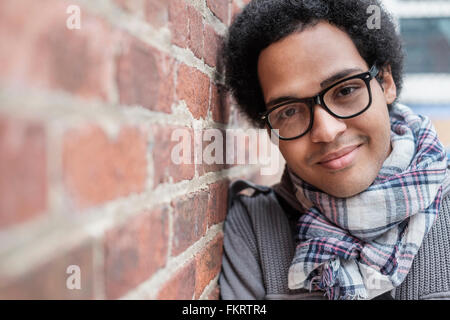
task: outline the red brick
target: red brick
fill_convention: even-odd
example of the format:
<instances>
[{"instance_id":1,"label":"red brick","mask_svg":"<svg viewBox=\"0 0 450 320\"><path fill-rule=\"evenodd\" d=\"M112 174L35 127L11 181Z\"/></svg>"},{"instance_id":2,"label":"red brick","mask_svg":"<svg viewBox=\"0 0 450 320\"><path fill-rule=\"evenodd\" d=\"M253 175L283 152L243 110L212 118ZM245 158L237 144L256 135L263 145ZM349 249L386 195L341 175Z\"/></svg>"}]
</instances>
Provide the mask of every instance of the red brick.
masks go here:
<instances>
[{"instance_id":1,"label":"red brick","mask_svg":"<svg viewBox=\"0 0 450 320\"><path fill-rule=\"evenodd\" d=\"M64 137L63 153L64 181L65 187L75 206L82 209L134 193L138 193L144 190L147 174L147 163L146 159L147 145L145 135L137 129L129 127L122 128L114 141L110 140L100 128L92 126L69 130Z\"/></svg>"},{"instance_id":2,"label":"red brick","mask_svg":"<svg viewBox=\"0 0 450 320\"><path fill-rule=\"evenodd\" d=\"M228 24L228 16L229 0L207 0L207 5L211 10L220 20L226 24Z\"/></svg>"},{"instance_id":3,"label":"red brick","mask_svg":"<svg viewBox=\"0 0 450 320\"><path fill-rule=\"evenodd\" d=\"M175 66L174 59L138 41L130 41L124 45L126 48L123 53L117 60L117 80L121 104L132 105L140 105L148 109L170 113L172 104L174 99L174 72Z\"/></svg>"},{"instance_id":4,"label":"red brick","mask_svg":"<svg viewBox=\"0 0 450 320\"><path fill-rule=\"evenodd\" d=\"M0 280L0 299L41 299L45 300L52 299L59 299L63 300L70 299L94 299L94 281L99 281L94 277L93 256L93 245L92 241L88 240L71 250L47 261L23 275L15 279L10 279L10 282ZM80 275L81 289L68 289L66 284L67 280L72 274L67 272L67 268L71 265L77 265L80 269ZM45 256L42 259L48 260Z\"/></svg>"},{"instance_id":5,"label":"red brick","mask_svg":"<svg viewBox=\"0 0 450 320\"><path fill-rule=\"evenodd\" d=\"M217 58L217 54L220 47L222 43L223 39L220 35L218 35L215 31L209 24L205 24L204 28L205 38L204 42L205 44L204 50L204 54L203 56L205 61L209 66L214 67L216 66Z\"/></svg>"},{"instance_id":6,"label":"red brick","mask_svg":"<svg viewBox=\"0 0 450 320\"><path fill-rule=\"evenodd\" d=\"M210 82L209 77L198 70L196 68L190 67L184 64L181 64L178 71L178 76L176 90L177 98L181 100L185 100L189 109L195 118L197 119L206 117L209 101L209 90Z\"/></svg>"},{"instance_id":7,"label":"red brick","mask_svg":"<svg viewBox=\"0 0 450 320\"><path fill-rule=\"evenodd\" d=\"M204 53L204 41L203 20L201 15L193 6L188 6L189 24L189 29L188 46L192 51L197 58L202 58ZM211 44L207 44L208 47Z\"/></svg>"},{"instance_id":8,"label":"red brick","mask_svg":"<svg viewBox=\"0 0 450 320\"><path fill-rule=\"evenodd\" d=\"M172 35L172 43L183 48L188 47L189 27L189 19L187 6L184 0L169 0L169 10L168 14L169 20L169 27L171 31Z\"/></svg>"},{"instance_id":9,"label":"red brick","mask_svg":"<svg viewBox=\"0 0 450 320\"><path fill-rule=\"evenodd\" d=\"M209 186L209 192L208 215L208 227L211 227L212 225L220 223L224 221L226 216L227 208L228 192L228 188L230 183L228 179L223 181L217 182Z\"/></svg>"},{"instance_id":10,"label":"red brick","mask_svg":"<svg viewBox=\"0 0 450 320\"><path fill-rule=\"evenodd\" d=\"M199 177L209 172L217 172L226 168L225 162L226 160L226 135L225 130L221 129L206 129L201 132L202 146L202 163L197 163L196 167ZM220 141L215 142L216 136L220 134L222 138L222 144L220 144ZM213 163L209 164L208 165L207 161L210 156ZM209 135L212 135L211 140L206 140L209 139ZM222 156L220 158L220 151L222 152Z\"/></svg>"},{"instance_id":11,"label":"red brick","mask_svg":"<svg viewBox=\"0 0 450 320\"><path fill-rule=\"evenodd\" d=\"M196 257L196 284L195 295L197 299L198 299L206 287L210 282L213 279L220 273L221 267L223 247L223 235L219 233Z\"/></svg>"},{"instance_id":12,"label":"red brick","mask_svg":"<svg viewBox=\"0 0 450 320\"><path fill-rule=\"evenodd\" d=\"M44 0L38 2L31 0L27 1L2 1L2 7L0 11L0 47L9 49L0 51L0 79L10 84L40 88L64 90L87 99L96 99L107 100L113 79L113 58L118 32L111 29L103 20L92 16L82 9L81 29L70 30L66 26L66 21L69 16L65 11L71 2Z\"/></svg>"},{"instance_id":13,"label":"red brick","mask_svg":"<svg viewBox=\"0 0 450 320\"><path fill-rule=\"evenodd\" d=\"M175 127L171 126L161 127L163 126L153 126L152 131L153 143L153 147L151 151L153 157L154 169L154 186L156 187L158 184L171 182L175 183L184 180L189 180L193 178L195 173L194 156L194 135L192 129L188 128ZM179 140L172 141L172 133L176 130L184 130L189 135L191 152L190 163L186 163L176 164L172 159L172 150L177 146L182 146L183 142L182 138L177 139Z\"/></svg>"},{"instance_id":14,"label":"red brick","mask_svg":"<svg viewBox=\"0 0 450 320\"><path fill-rule=\"evenodd\" d=\"M226 98L228 97L224 88L222 85L216 85L212 84L211 97L210 108L212 112L212 116L214 121L225 124L229 123L230 113L230 101Z\"/></svg>"},{"instance_id":15,"label":"red brick","mask_svg":"<svg viewBox=\"0 0 450 320\"><path fill-rule=\"evenodd\" d=\"M153 26L159 28L166 26L168 23L168 13L169 1L165 0L113 0L117 5L126 12L138 16L139 18L143 18Z\"/></svg>"},{"instance_id":16,"label":"red brick","mask_svg":"<svg viewBox=\"0 0 450 320\"><path fill-rule=\"evenodd\" d=\"M4 228L9 226L27 221L43 214L47 207L47 177L46 136L45 129L41 123L31 121L0 117L0 228Z\"/></svg>"},{"instance_id":17,"label":"red brick","mask_svg":"<svg viewBox=\"0 0 450 320\"><path fill-rule=\"evenodd\" d=\"M192 5L187 5L184 1L176 0L170 0L169 5L169 25L172 35L172 43L183 48L189 48L194 54L196 56L201 59L204 54L204 25L202 16Z\"/></svg>"},{"instance_id":18,"label":"red brick","mask_svg":"<svg viewBox=\"0 0 450 320\"><path fill-rule=\"evenodd\" d=\"M207 225L207 218L208 194L204 191L200 191L198 192L189 194L172 201L172 205L174 208L173 236L172 245L172 256L177 256L198 240L205 234Z\"/></svg>"},{"instance_id":19,"label":"red brick","mask_svg":"<svg viewBox=\"0 0 450 320\"><path fill-rule=\"evenodd\" d=\"M165 0L145 0L146 4L145 10L146 14L146 20L151 24L156 27L165 27L168 23L169 1Z\"/></svg>"},{"instance_id":20,"label":"red brick","mask_svg":"<svg viewBox=\"0 0 450 320\"><path fill-rule=\"evenodd\" d=\"M156 271L165 265L167 257L168 243L168 207L154 209L150 212L145 212L137 216L132 218L123 225L108 231L105 237L105 272L106 294L107 299L114 299L118 298L150 277Z\"/></svg>"},{"instance_id":21,"label":"red brick","mask_svg":"<svg viewBox=\"0 0 450 320\"><path fill-rule=\"evenodd\" d=\"M157 62L155 57L148 48L139 43L133 43L123 55L119 57L117 65L117 79L120 96L120 104L139 104L149 109L153 109L157 103L160 81L158 70Z\"/></svg>"},{"instance_id":22,"label":"red brick","mask_svg":"<svg viewBox=\"0 0 450 320\"><path fill-rule=\"evenodd\" d=\"M195 260L191 260L184 266L169 280L165 284L160 290L157 297L158 300L189 300L193 299L194 294L195 290L195 276L196 272L195 265Z\"/></svg>"}]
</instances>

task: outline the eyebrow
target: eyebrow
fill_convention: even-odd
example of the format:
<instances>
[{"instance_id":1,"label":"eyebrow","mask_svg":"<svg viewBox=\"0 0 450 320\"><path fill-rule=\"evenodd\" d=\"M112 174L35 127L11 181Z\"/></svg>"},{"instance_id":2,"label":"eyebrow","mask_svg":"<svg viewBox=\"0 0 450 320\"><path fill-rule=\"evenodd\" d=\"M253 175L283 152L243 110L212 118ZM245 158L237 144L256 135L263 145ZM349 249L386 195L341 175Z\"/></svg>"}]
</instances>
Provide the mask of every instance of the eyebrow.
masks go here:
<instances>
[{"instance_id":1,"label":"eyebrow","mask_svg":"<svg viewBox=\"0 0 450 320\"><path fill-rule=\"evenodd\" d=\"M335 82L352 74L353 73L360 71L358 72L365 72L360 68L349 68L340 71L336 73L324 80L320 83L320 87L323 89L327 88L329 86ZM299 97L288 95L287 96L283 96L272 99L266 104L266 107L269 108L273 106L277 105L283 102L291 100L299 99Z\"/></svg>"}]
</instances>

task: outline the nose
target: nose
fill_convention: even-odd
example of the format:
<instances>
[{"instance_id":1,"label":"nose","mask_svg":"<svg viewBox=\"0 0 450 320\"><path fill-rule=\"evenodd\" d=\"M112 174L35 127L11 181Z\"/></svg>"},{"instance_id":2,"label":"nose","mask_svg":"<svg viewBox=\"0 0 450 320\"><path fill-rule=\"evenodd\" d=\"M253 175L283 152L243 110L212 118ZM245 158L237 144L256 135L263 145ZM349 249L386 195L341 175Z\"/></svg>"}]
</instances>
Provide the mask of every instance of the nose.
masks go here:
<instances>
[{"instance_id":1,"label":"nose","mask_svg":"<svg viewBox=\"0 0 450 320\"><path fill-rule=\"evenodd\" d=\"M338 136L347 129L347 126L343 119L336 118L325 110L322 106L316 105L314 108L314 119L310 134L312 142L316 143L320 142L324 142L328 143L334 141L336 138Z\"/></svg>"}]
</instances>

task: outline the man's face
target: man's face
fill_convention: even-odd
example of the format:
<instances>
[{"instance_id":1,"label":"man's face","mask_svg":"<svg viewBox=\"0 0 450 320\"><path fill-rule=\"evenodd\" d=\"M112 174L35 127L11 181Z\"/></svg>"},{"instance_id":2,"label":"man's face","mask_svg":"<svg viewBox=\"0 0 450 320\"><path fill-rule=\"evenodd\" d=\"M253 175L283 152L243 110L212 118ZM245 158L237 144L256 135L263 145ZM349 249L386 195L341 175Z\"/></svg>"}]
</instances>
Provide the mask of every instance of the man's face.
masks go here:
<instances>
[{"instance_id":1,"label":"man's face","mask_svg":"<svg viewBox=\"0 0 450 320\"><path fill-rule=\"evenodd\" d=\"M290 168L303 180L329 194L338 197L349 197L361 192L369 187L376 177L384 161L391 152L389 118L387 104L392 103L396 96L396 89L390 72L384 72L383 91L376 79L371 79L372 103L369 109L359 116L348 119L335 118L319 105L314 106L314 122L311 130L305 135L297 139L288 141L280 140L279 148ZM299 33L294 33L271 45L261 52L258 63L258 74L266 104L271 100L284 96L302 98L312 96L334 83L322 83L326 80L343 71L349 71L341 79L357 74L368 71L370 67L359 54L350 37L343 31L325 22L321 22L316 25L306 29Z\"/></svg>"}]
</instances>

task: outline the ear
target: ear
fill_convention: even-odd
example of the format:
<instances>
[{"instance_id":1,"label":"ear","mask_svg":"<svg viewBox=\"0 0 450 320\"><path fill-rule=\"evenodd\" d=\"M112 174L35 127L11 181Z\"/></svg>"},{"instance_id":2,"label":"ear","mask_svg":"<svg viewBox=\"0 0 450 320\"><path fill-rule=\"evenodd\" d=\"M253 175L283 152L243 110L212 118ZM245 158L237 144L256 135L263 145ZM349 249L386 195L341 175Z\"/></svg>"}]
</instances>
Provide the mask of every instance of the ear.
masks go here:
<instances>
[{"instance_id":1,"label":"ear","mask_svg":"<svg viewBox=\"0 0 450 320\"><path fill-rule=\"evenodd\" d=\"M383 88L386 101L387 105L393 103L397 96L397 89L394 80L392 76L391 67L392 66L388 65L382 69L382 84L381 84Z\"/></svg>"}]
</instances>

